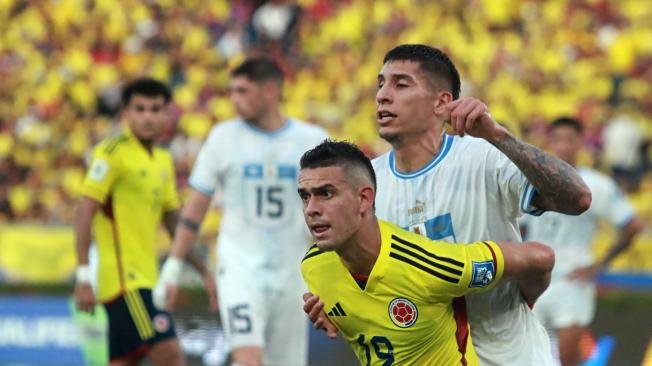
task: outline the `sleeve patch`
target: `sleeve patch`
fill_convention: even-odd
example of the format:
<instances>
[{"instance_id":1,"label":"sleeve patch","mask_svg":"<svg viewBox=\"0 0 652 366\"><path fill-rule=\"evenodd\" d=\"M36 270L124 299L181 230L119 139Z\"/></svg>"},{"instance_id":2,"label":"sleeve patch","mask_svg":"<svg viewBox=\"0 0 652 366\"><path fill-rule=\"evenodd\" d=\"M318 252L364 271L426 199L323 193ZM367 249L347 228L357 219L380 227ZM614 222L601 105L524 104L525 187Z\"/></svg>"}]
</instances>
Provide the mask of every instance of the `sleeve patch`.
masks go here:
<instances>
[{"instance_id":1,"label":"sleeve patch","mask_svg":"<svg viewBox=\"0 0 652 366\"><path fill-rule=\"evenodd\" d=\"M475 260L472 264L472 278L468 288L482 288L488 286L493 280L495 276L495 265L493 261L475 262Z\"/></svg>"},{"instance_id":2,"label":"sleeve patch","mask_svg":"<svg viewBox=\"0 0 652 366\"><path fill-rule=\"evenodd\" d=\"M109 166L108 162L104 159L95 159L92 164L89 170L89 178L93 180L98 182L103 180L106 176L109 170Z\"/></svg>"}]
</instances>

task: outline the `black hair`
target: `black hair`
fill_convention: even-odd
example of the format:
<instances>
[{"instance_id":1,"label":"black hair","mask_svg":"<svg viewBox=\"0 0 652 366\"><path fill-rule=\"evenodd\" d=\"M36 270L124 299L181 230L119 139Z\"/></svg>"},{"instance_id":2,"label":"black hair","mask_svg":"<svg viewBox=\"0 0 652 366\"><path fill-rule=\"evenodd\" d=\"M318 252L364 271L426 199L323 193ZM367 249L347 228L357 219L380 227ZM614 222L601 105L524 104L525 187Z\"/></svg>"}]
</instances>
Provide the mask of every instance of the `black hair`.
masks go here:
<instances>
[{"instance_id":1,"label":"black hair","mask_svg":"<svg viewBox=\"0 0 652 366\"><path fill-rule=\"evenodd\" d=\"M274 81L280 84L283 84L283 73L277 63L267 58L249 58L231 71L231 77L236 77L243 76L253 82L260 83L270 81Z\"/></svg>"},{"instance_id":2,"label":"black hair","mask_svg":"<svg viewBox=\"0 0 652 366\"><path fill-rule=\"evenodd\" d=\"M402 44L389 51L384 57L383 64L393 61L411 61L419 63L421 70L427 73L431 79L441 80L448 84L443 86L449 88L454 100L459 98L461 86L460 76L456 67L449 57L442 51L436 48L420 44Z\"/></svg>"},{"instance_id":3,"label":"black hair","mask_svg":"<svg viewBox=\"0 0 652 366\"><path fill-rule=\"evenodd\" d=\"M364 168L369 176L375 192L377 187L376 180L376 176L370 160L355 144L345 141L338 141L330 139L326 139L314 148L305 152L300 159L300 169L310 169L323 167L342 166L346 165Z\"/></svg>"},{"instance_id":4,"label":"black hair","mask_svg":"<svg viewBox=\"0 0 652 366\"><path fill-rule=\"evenodd\" d=\"M171 91L165 84L157 80L150 78L140 78L130 82L123 88L122 95L122 102L123 106L127 106L129 103L133 95L141 95L154 98L160 96L164 98L165 104L169 103L171 99Z\"/></svg>"},{"instance_id":5,"label":"black hair","mask_svg":"<svg viewBox=\"0 0 652 366\"><path fill-rule=\"evenodd\" d=\"M569 117L562 117L555 120L549 125L548 132L550 132L557 128L562 127L568 127L574 129L577 133L582 134L583 130L583 126L581 122L575 118Z\"/></svg>"}]
</instances>

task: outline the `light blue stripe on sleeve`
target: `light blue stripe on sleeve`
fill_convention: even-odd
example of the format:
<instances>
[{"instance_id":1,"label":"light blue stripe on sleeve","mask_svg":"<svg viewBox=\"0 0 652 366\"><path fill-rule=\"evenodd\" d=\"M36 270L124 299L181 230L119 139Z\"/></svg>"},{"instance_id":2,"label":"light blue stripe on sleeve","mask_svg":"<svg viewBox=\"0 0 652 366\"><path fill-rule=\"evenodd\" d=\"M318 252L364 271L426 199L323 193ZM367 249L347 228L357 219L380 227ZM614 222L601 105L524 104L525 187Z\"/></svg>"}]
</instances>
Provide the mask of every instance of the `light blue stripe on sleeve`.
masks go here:
<instances>
[{"instance_id":1,"label":"light blue stripe on sleeve","mask_svg":"<svg viewBox=\"0 0 652 366\"><path fill-rule=\"evenodd\" d=\"M191 178L189 180L189 185L194 189L206 195L211 196L215 193L215 190L207 187L207 186L198 183Z\"/></svg>"},{"instance_id":2,"label":"light blue stripe on sleeve","mask_svg":"<svg viewBox=\"0 0 652 366\"><path fill-rule=\"evenodd\" d=\"M534 196L538 191L527 181L523 195L520 202L521 210L526 213L536 216L539 216L545 212L545 211L535 207L532 207L532 200Z\"/></svg>"}]
</instances>

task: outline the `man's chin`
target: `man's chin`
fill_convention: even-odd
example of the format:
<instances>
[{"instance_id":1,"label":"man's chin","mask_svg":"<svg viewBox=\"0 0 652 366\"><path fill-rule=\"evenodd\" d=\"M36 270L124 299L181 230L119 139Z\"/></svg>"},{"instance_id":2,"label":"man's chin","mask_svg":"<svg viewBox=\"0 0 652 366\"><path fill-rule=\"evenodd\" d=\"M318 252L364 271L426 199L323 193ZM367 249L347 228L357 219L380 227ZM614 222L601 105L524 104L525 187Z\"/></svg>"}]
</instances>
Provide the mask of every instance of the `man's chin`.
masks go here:
<instances>
[{"instance_id":1,"label":"man's chin","mask_svg":"<svg viewBox=\"0 0 652 366\"><path fill-rule=\"evenodd\" d=\"M336 246L332 241L328 240L317 240L316 245L321 251L332 251L336 249Z\"/></svg>"},{"instance_id":2,"label":"man's chin","mask_svg":"<svg viewBox=\"0 0 652 366\"><path fill-rule=\"evenodd\" d=\"M393 132L385 131L384 132L382 128L379 131L379 136L384 140L393 145L398 143L400 138L398 134Z\"/></svg>"}]
</instances>

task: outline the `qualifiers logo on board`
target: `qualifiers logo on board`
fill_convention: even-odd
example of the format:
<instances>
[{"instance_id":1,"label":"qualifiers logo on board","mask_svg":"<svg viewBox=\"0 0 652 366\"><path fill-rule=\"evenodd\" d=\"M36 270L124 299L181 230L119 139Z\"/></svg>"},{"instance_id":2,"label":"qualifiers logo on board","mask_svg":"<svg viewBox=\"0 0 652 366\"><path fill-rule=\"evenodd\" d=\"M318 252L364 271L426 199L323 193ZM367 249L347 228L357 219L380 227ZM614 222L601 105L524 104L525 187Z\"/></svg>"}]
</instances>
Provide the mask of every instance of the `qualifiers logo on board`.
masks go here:
<instances>
[{"instance_id":1,"label":"qualifiers logo on board","mask_svg":"<svg viewBox=\"0 0 652 366\"><path fill-rule=\"evenodd\" d=\"M389 316L393 323L397 326L401 328L407 328L411 326L416 322L418 315L418 311L416 305L412 302L404 298L397 298L392 300L388 307Z\"/></svg>"}]
</instances>

